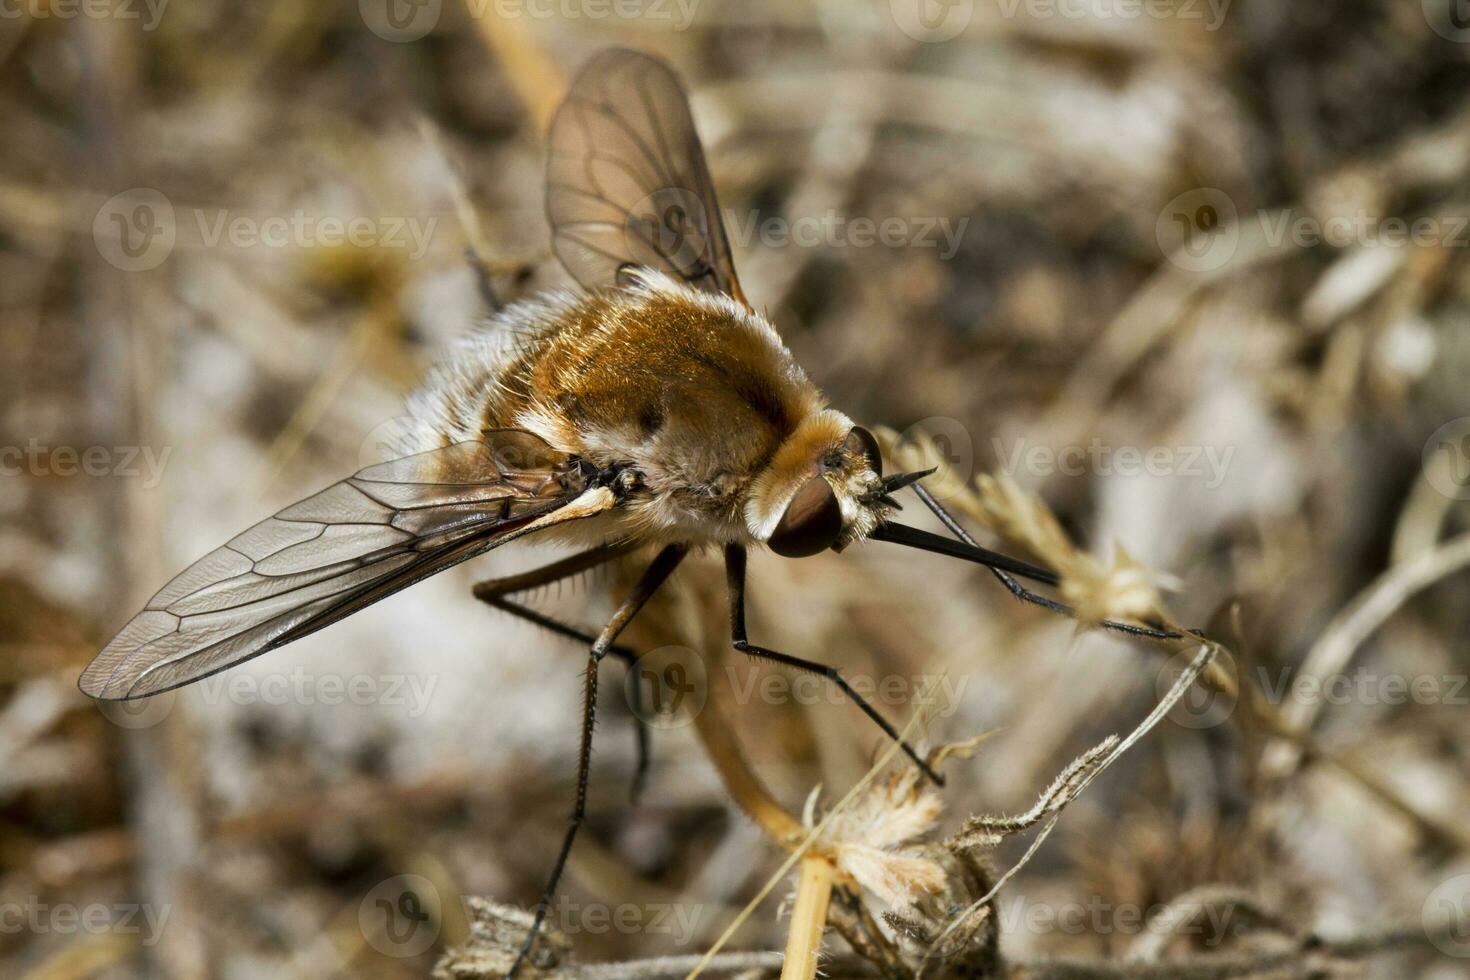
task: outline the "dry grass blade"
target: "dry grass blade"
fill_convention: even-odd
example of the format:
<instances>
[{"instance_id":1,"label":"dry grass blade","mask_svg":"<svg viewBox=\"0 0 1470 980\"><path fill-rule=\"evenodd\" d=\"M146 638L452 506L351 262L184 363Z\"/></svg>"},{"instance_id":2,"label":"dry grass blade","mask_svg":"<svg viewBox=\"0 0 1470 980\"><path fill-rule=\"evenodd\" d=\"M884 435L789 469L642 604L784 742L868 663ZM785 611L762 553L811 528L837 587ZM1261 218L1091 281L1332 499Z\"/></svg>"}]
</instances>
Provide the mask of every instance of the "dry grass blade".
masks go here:
<instances>
[{"instance_id":1,"label":"dry grass blade","mask_svg":"<svg viewBox=\"0 0 1470 980\"><path fill-rule=\"evenodd\" d=\"M1065 807L1079 796L1093 780L1157 725L1190 689L1215 657L1219 649L1215 645L1206 643L1151 712L1123 740L1111 737L1072 763L1042 796L1035 807L1019 818L981 818L977 826L986 834L996 835L977 839L990 846L1012 833L1027 829L1044 819L1045 824L1020 859L998 879L987 893L954 918L954 923L933 942L934 952L958 925L985 907L1006 884L1028 863L1054 829Z\"/></svg>"}]
</instances>

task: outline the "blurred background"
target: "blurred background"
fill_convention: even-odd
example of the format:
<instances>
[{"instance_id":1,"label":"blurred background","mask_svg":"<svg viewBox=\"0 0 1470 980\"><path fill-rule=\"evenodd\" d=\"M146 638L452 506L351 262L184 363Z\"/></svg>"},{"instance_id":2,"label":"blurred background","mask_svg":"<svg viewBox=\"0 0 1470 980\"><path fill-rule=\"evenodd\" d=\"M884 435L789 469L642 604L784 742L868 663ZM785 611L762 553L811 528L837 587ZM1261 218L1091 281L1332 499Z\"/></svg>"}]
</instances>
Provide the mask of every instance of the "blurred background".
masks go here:
<instances>
[{"instance_id":1,"label":"blurred background","mask_svg":"<svg viewBox=\"0 0 1470 980\"><path fill-rule=\"evenodd\" d=\"M1004 975L1043 977L1047 958L1073 957L1081 976L1470 977L1470 929L1434 925L1470 907L1470 592L1470 23L1461 0L1348 0L1328 5L1246 0L378 0L231 4L209 0L6 0L0 8L0 959L4 977L423 977L469 930L465 895L526 907L538 897L571 805L583 651L472 600L470 584L555 558L548 550L505 549L437 577L315 636L176 694L102 711L74 689L88 658L177 569L272 511L382 457L407 395L442 348L502 304L563 284L542 217L543 131L571 72L604 45L630 45L668 58L687 81L746 291L837 405L857 420L934 444L960 479L1003 472L1047 502L1079 545L1105 557L1118 546L1165 577L1173 614L1223 642L1239 693L1193 696L1094 783L996 902ZM967 759L950 759L938 838L974 813L1023 811L1075 755L1146 716L1178 671L1156 646L1104 636L1013 600L984 570L875 544L799 562L752 558L753 640L840 665L897 725L937 688L926 732L931 745L999 729ZM590 816L551 918L583 963L702 953L779 865L783 852L734 803L685 715L651 714L653 765L640 801L629 803L637 721L621 664L605 663ZM795 815L817 785L830 805L886 745L850 702L723 654L722 575L709 555L685 566L631 643L693 650L701 690L779 803ZM537 608L595 626L624 572L616 568L537 597ZM781 888L735 933L732 950L781 949ZM1169 903L1207 893L1219 916L1160 937L1145 926ZM1358 953L1302 966L1313 935L1359 942ZM1235 970L1187 974L1158 964L1196 955L1234 957ZM1024 839L990 856L997 872L1020 857Z\"/></svg>"}]
</instances>

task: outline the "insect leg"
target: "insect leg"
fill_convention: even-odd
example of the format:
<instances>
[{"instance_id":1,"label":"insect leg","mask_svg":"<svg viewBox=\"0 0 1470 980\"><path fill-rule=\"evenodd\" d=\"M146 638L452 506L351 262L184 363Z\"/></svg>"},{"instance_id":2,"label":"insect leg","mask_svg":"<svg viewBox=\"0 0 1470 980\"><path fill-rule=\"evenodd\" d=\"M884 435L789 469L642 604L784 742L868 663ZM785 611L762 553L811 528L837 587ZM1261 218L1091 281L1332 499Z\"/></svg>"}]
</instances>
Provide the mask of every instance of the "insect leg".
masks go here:
<instances>
[{"instance_id":1,"label":"insect leg","mask_svg":"<svg viewBox=\"0 0 1470 980\"><path fill-rule=\"evenodd\" d=\"M842 690L901 748L928 778L938 785L944 785L944 780L859 693L850 686L837 668L752 644L748 641L745 622L745 586L747 553L742 545L728 545L725 551L726 568L730 607L732 645L737 650L756 659L763 659L824 677Z\"/></svg>"},{"instance_id":2,"label":"insect leg","mask_svg":"<svg viewBox=\"0 0 1470 980\"><path fill-rule=\"evenodd\" d=\"M637 546L631 543L614 543L602 545L526 572L480 582L473 587L474 596L495 606L497 598L536 588L572 576L637 550Z\"/></svg>"},{"instance_id":3,"label":"insect leg","mask_svg":"<svg viewBox=\"0 0 1470 980\"><path fill-rule=\"evenodd\" d=\"M610 650L616 638L679 564L687 553L686 545L669 545L659 552L590 647L583 696L583 718L580 737L575 802L568 827L550 877L536 909L532 927L507 975L507 980L513 980L534 945L560 880L578 829L585 816L598 683L597 667Z\"/></svg>"},{"instance_id":4,"label":"insect leg","mask_svg":"<svg viewBox=\"0 0 1470 980\"><path fill-rule=\"evenodd\" d=\"M540 587L574 575L636 550L636 545L602 545L525 573L480 582L475 585L473 595L490 605L558 635L590 645L596 641L595 635L537 611L506 596ZM641 794L649 770L650 750L649 734L640 703L633 703L636 745L636 766L629 798L635 803ZM631 670L639 658L637 652L619 644L612 644L607 652L623 660ZM633 699L642 699L641 685L632 685L630 691Z\"/></svg>"},{"instance_id":5,"label":"insect leg","mask_svg":"<svg viewBox=\"0 0 1470 980\"><path fill-rule=\"evenodd\" d=\"M1031 591L1023 586L1005 570L987 565L996 577L1016 598L1066 616L1075 618L1075 610L1069 605ZM973 547L979 547L974 539L922 484L914 483L912 488L924 503L956 538ZM1125 634L1155 639L1178 639L1182 634L1168 630L1152 628L1109 620L1102 620L1099 625L1111 630Z\"/></svg>"}]
</instances>

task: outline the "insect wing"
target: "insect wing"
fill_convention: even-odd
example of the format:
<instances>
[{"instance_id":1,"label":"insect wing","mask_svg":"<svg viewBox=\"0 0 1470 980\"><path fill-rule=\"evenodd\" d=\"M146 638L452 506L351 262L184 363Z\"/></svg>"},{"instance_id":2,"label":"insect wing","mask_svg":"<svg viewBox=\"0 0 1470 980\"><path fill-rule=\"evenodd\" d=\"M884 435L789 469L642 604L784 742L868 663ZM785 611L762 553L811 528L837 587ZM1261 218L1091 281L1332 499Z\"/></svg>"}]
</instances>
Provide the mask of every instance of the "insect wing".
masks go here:
<instances>
[{"instance_id":1,"label":"insect wing","mask_svg":"<svg viewBox=\"0 0 1470 980\"><path fill-rule=\"evenodd\" d=\"M601 52L580 72L550 125L546 201L554 250L571 275L590 290L620 285L622 273L636 266L655 268L706 291L723 293L748 306L738 284L719 207L684 91L675 73L663 61L623 48Z\"/></svg>"},{"instance_id":2,"label":"insect wing","mask_svg":"<svg viewBox=\"0 0 1470 980\"><path fill-rule=\"evenodd\" d=\"M585 481L568 459L529 433L510 430L488 433L485 441L462 443L376 465L284 509L192 564L160 590L84 670L78 686L97 699L132 699L179 687L304 636L426 577L537 527L579 497Z\"/></svg>"}]
</instances>

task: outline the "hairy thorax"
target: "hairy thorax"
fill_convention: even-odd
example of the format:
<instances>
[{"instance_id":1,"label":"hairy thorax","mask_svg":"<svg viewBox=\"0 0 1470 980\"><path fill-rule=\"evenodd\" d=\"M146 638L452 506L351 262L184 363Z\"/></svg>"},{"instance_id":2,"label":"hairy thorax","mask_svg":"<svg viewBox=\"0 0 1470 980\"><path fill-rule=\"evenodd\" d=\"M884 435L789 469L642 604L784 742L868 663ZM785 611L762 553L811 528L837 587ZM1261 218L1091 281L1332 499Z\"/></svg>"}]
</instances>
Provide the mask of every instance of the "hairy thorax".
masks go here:
<instances>
[{"instance_id":1,"label":"hairy thorax","mask_svg":"<svg viewBox=\"0 0 1470 980\"><path fill-rule=\"evenodd\" d=\"M511 427L532 431L556 448L600 466L628 465L642 475L643 485L619 515L620 532L664 540L743 541L751 537L747 501L753 485L794 436L798 441L825 414L823 400L766 321L727 298L698 292L657 273L644 273L630 288L582 296L558 294L507 308L453 352L412 401L413 412L439 446L481 437L486 430ZM605 535L611 530L605 526L585 531ZM843 425L840 419L819 429Z\"/></svg>"}]
</instances>

